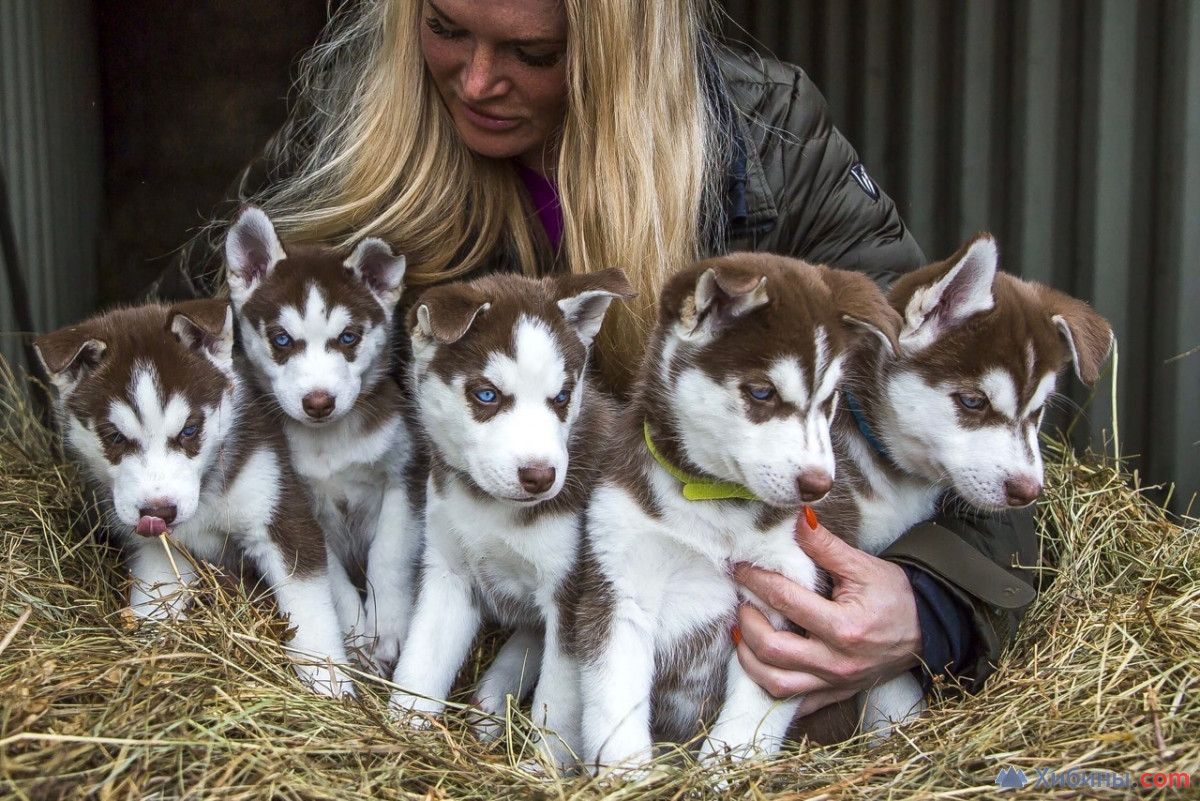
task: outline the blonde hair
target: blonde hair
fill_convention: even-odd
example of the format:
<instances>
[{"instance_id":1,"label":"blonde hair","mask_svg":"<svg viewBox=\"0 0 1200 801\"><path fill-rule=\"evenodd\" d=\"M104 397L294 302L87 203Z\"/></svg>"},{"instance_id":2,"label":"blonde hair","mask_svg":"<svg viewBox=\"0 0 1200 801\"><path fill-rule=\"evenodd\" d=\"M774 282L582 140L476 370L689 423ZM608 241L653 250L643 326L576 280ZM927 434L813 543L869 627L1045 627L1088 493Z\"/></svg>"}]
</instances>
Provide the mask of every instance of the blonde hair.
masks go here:
<instances>
[{"instance_id":1,"label":"blonde hair","mask_svg":"<svg viewBox=\"0 0 1200 801\"><path fill-rule=\"evenodd\" d=\"M269 212L284 240L349 244L365 236L381 236L409 258L408 283L427 284L469 274L499 252L510 254L527 274L549 265L549 246L512 164L473 154L463 143L426 70L419 44L421 0L365 0L342 9L302 65L300 102L271 148L276 178L252 200ZM619 266L640 293L636 301L614 304L598 341L597 361L606 384L624 388L642 352L664 278L702 254L704 227L717 215L704 207L716 198L714 160L721 147L705 90L706 29L712 11L707 0L562 0L568 21L568 101L556 173L564 219L561 261L575 274Z\"/></svg>"}]
</instances>

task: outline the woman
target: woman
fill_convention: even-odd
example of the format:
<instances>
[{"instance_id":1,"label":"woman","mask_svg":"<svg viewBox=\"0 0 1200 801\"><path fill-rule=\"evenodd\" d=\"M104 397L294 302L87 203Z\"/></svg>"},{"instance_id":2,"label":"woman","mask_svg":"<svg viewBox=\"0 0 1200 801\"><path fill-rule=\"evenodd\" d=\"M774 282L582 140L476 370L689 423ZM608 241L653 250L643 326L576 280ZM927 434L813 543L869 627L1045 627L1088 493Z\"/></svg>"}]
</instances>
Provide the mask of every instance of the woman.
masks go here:
<instances>
[{"instance_id":1,"label":"woman","mask_svg":"<svg viewBox=\"0 0 1200 801\"><path fill-rule=\"evenodd\" d=\"M853 150L827 119L823 98L798 68L717 48L709 34L712 12L704 0L489 0L367 0L347 5L305 63L301 103L269 152L266 188L249 197L269 211L285 240L351 243L364 236L383 236L408 256L408 282L422 284L498 269L589 271L620 266L640 291L638 302L614 307L597 346L598 368L609 388L622 391L637 361L663 278L696 258L727 250L769 250L866 273L884 282L925 262L890 200L868 179ZM838 580L832 600L818 597L771 573L743 567L738 578L809 631L808 638L774 630L753 609L740 611L739 655L750 674L776 695L806 692L806 713L919 664L974 684L986 676L1024 608L997 608L990 586L1011 577L1001 566L1034 563L1038 550L1027 514L1005 522L942 520L983 553L969 565L941 565L934 539L918 531L893 546L895 562L863 555L821 529L798 523L798 541ZM208 251L193 247L185 262L204 265ZM194 266L183 271L194 286L204 272Z\"/></svg>"}]
</instances>

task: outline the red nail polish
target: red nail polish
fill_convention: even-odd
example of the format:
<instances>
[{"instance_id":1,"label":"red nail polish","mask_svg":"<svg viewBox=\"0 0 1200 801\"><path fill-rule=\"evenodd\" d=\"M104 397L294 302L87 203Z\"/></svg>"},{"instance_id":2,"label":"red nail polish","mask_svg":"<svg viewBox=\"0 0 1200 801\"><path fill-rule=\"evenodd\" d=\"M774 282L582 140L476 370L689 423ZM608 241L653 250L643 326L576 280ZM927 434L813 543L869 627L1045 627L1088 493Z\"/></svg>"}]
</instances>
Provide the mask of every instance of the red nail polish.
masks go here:
<instances>
[{"instance_id":1,"label":"red nail polish","mask_svg":"<svg viewBox=\"0 0 1200 801\"><path fill-rule=\"evenodd\" d=\"M815 513L811 507L806 505L804 509L805 518L809 528L815 531L819 525L817 517Z\"/></svg>"},{"instance_id":2,"label":"red nail polish","mask_svg":"<svg viewBox=\"0 0 1200 801\"><path fill-rule=\"evenodd\" d=\"M739 626L735 624L731 630L731 637L735 646L739 645L742 640L742 634Z\"/></svg>"}]
</instances>

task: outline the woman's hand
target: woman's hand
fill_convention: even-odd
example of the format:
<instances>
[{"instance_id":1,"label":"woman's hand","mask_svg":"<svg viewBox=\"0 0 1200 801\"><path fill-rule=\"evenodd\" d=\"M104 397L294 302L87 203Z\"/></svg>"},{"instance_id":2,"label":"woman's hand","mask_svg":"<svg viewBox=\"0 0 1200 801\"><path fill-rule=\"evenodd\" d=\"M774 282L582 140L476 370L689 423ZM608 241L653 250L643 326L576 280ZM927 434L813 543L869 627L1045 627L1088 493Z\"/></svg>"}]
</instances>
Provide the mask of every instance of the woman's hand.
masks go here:
<instances>
[{"instance_id":1,"label":"woman's hand","mask_svg":"<svg viewBox=\"0 0 1200 801\"><path fill-rule=\"evenodd\" d=\"M809 633L807 637L788 631L776 631L764 615L752 605L744 602L738 611L738 657L746 672L777 699L804 693L805 697L798 714L806 715L919 665L922 642L913 590L901 567L867 554L845 543L820 525L811 529L802 513L796 522L796 540L806 553L833 578L832 601L776 573L740 564L734 574L738 582Z\"/></svg>"}]
</instances>

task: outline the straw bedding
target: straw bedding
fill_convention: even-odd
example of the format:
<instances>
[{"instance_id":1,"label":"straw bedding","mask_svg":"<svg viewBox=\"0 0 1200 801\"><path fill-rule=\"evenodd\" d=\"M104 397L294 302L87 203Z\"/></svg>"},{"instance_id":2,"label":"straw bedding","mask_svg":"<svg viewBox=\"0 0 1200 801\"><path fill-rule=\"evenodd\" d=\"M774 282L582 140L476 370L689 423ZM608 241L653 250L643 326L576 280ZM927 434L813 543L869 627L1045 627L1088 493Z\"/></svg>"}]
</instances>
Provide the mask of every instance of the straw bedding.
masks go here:
<instances>
[{"instance_id":1,"label":"straw bedding","mask_svg":"<svg viewBox=\"0 0 1200 801\"><path fill-rule=\"evenodd\" d=\"M717 774L676 761L658 777L634 782L532 773L525 720L513 710L509 736L490 748L475 742L458 714L430 731L416 732L394 726L385 715L388 685L362 676L358 701L333 701L303 690L280 651L286 627L263 601L254 602L208 572L187 620L140 625L121 611L127 584L115 552L98 537L77 477L19 396L10 389L0 402L0 743L0 796L27 798L516 798L551 799L905 797L1047 797L1049 790L1002 791L995 782L1002 767L1019 766L1032 781L1042 771L1187 772L1200 781L1200 557L1195 521L1178 524L1129 486L1128 477L1110 465L1082 461L1048 442L1047 491L1039 513L1053 575L1022 625L1018 639L983 692L967 698L947 691L923 718L881 747L854 741L833 748L799 744L775 761ZM1088 793L1148 797L1155 790L1099 788ZM1063 785L1052 792L1075 798L1081 790ZM480 656L494 649L494 638L479 645Z\"/></svg>"}]
</instances>

